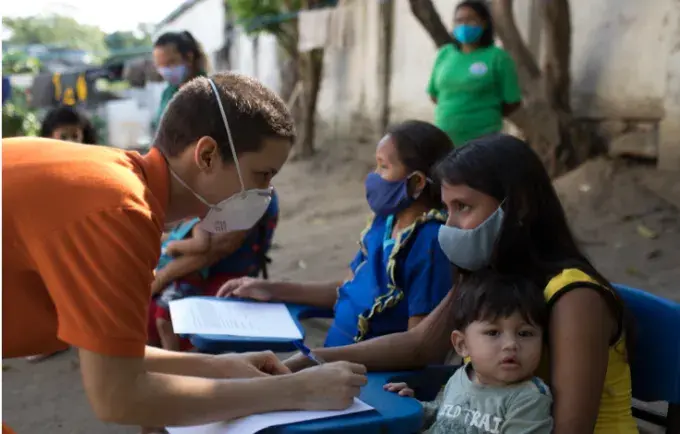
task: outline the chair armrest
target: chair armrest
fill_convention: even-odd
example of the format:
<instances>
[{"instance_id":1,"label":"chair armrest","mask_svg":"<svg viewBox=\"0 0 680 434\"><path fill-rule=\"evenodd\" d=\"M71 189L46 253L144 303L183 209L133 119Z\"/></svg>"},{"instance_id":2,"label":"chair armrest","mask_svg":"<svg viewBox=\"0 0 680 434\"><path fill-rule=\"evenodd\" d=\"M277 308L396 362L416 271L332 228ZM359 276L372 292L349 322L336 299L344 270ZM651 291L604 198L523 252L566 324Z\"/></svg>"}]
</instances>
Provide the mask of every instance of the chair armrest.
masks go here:
<instances>
[{"instance_id":1,"label":"chair armrest","mask_svg":"<svg viewBox=\"0 0 680 434\"><path fill-rule=\"evenodd\" d=\"M657 426L666 428L666 434L673 434L680 433L680 404L669 403L666 417L658 412L637 406L634 403L632 410L633 417L650 423Z\"/></svg>"},{"instance_id":2,"label":"chair armrest","mask_svg":"<svg viewBox=\"0 0 680 434\"><path fill-rule=\"evenodd\" d=\"M667 418L667 434L680 433L680 404L674 403L669 403L668 407Z\"/></svg>"}]
</instances>

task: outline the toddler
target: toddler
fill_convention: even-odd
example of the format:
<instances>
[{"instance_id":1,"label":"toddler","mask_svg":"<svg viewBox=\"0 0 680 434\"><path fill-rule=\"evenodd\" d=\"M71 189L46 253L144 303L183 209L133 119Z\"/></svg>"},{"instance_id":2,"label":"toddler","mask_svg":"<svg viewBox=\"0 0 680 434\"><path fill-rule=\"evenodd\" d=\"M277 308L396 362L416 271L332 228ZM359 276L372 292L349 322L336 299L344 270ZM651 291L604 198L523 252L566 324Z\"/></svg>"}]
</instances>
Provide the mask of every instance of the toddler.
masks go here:
<instances>
[{"instance_id":1,"label":"toddler","mask_svg":"<svg viewBox=\"0 0 680 434\"><path fill-rule=\"evenodd\" d=\"M552 398L548 387L534 375L541 358L544 328L547 323L547 307L540 289L531 282L520 277L500 275L490 270L468 276L455 291L454 330L451 336L452 347L465 359L465 364L455 372L446 385L443 392L434 402L424 402L424 428L428 434L480 434L484 433L503 434L549 434L552 430L551 404ZM384 387L403 396L413 396L413 390L405 383L389 383Z\"/></svg>"},{"instance_id":2,"label":"toddler","mask_svg":"<svg viewBox=\"0 0 680 434\"><path fill-rule=\"evenodd\" d=\"M198 227L199 218L184 221L167 234L163 241L162 252L151 287L153 297L149 309L149 344L175 351L191 350L192 346L188 339L182 339L174 333L169 312L169 305L171 301L193 296L214 296L222 284L229 280L245 276L255 277L261 273L266 276L267 257L278 220L278 197L275 191L269 206L261 220L249 230L213 235L208 234Z\"/></svg>"}]
</instances>

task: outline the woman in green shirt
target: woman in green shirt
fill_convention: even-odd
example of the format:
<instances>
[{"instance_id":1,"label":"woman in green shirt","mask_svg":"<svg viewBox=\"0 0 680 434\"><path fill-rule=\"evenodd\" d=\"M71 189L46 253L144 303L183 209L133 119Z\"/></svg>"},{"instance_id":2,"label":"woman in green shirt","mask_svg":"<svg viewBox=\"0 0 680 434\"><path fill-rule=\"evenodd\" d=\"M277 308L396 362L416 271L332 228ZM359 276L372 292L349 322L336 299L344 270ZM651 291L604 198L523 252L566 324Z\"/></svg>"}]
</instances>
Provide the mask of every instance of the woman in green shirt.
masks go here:
<instances>
[{"instance_id":1,"label":"woman in green shirt","mask_svg":"<svg viewBox=\"0 0 680 434\"><path fill-rule=\"evenodd\" d=\"M515 65L512 59L506 51L494 45L494 36L493 25L490 13L484 2L476 0L466 0L457 5L454 15L453 43L443 46L438 51L427 89L428 93L435 104L435 124L449 135L455 146L461 146L471 140L488 134L501 132L503 119L518 108L521 102L521 95Z\"/></svg>"},{"instance_id":2,"label":"woman in green shirt","mask_svg":"<svg viewBox=\"0 0 680 434\"><path fill-rule=\"evenodd\" d=\"M188 30L181 32L167 32L158 37L154 44L153 55L154 64L158 72L168 84L162 93L160 105L152 123L152 128L155 132L162 115L170 100L183 84L198 76L206 75L207 68L207 58L200 45Z\"/></svg>"}]
</instances>

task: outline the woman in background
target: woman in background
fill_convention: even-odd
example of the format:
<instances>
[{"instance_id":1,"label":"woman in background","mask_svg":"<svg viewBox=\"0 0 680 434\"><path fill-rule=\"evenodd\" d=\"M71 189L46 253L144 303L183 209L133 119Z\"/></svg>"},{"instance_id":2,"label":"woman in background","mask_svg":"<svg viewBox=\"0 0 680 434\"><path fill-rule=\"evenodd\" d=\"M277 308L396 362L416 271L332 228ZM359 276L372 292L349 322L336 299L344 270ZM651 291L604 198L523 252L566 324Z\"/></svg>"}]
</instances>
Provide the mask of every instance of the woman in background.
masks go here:
<instances>
[{"instance_id":1,"label":"woman in background","mask_svg":"<svg viewBox=\"0 0 680 434\"><path fill-rule=\"evenodd\" d=\"M164 111L169 101L183 84L198 76L206 75L208 67L207 58L200 45L189 31L181 32L167 32L159 36L154 44L153 53L154 64L158 72L167 84L162 94L160 104L156 115L152 123L152 129L155 130Z\"/></svg>"},{"instance_id":2,"label":"woman in background","mask_svg":"<svg viewBox=\"0 0 680 434\"><path fill-rule=\"evenodd\" d=\"M438 51L428 84L427 91L435 105L435 124L448 134L455 146L461 146L472 140L488 134L497 133L502 130L504 116L508 116L520 106L521 97L515 64L506 51L494 45L494 33L492 19L488 8L482 0L466 0L457 5L454 16L453 43L444 46Z\"/></svg>"},{"instance_id":3,"label":"woman in background","mask_svg":"<svg viewBox=\"0 0 680 434\"><path fill-rule=\"evenodd\" d=\"M96 130L90 120L82 113L73 107L69 106L60 106L49 111L42 122L40 136L43 137L87 144L97 144Z\"/></svg>"}]
</instances>

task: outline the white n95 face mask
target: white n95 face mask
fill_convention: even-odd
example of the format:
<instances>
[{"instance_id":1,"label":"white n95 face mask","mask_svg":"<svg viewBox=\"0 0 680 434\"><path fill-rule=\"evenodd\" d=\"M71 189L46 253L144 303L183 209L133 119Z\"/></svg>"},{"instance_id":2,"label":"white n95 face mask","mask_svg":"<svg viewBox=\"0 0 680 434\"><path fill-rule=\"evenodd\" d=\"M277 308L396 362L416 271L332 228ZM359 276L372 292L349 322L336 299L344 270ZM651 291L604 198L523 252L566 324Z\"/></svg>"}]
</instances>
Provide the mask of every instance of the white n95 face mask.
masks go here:
<instances>
[{"instance_id":1,"label":"white n95 face mask","mask_svg":"<svg viewBox=\"0 0 680 434\"><path fill-rule=\"evenodd\" d=\"M213 89L227 134L234 163L241 186L241 191L221 201L217 204L212 204L186 184L171 168L170 173L201 202L209 207L209 211L199 224L200 228L210 233L217 234L251 229L262 217L270 204L274 188L262 189L250 189L246 190L228 122L217 88L212 79L208 79L210 84Z\"/></svg>"}]
</instances>

